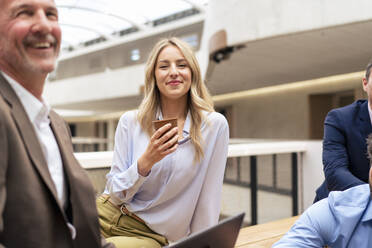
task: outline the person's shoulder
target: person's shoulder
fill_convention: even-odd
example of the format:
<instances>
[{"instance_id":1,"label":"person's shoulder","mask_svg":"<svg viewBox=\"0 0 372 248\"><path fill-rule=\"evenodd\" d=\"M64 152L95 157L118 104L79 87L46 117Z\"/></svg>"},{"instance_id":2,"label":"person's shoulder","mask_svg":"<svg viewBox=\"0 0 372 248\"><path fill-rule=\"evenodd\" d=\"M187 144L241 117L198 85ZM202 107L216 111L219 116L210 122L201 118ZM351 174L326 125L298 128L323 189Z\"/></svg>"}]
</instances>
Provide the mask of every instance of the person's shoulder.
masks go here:
<instances>
[{"instance_id":1,"label":"person's shoulder","mask_svg":"<svg viewBox=\"0 0 372 248\"><path fill-rule=\"evenodd\" d=\"M351 104L345 106L340 108L340 110L347 112L350 111L350 112L355 111L357 111L364 107L367 107L368 101L365 99L360 99L356 101Z\"/></svg>"},{"instance_id":2,"label":"person's shoulder","mask_svg":"<svg viewBox=\"0 0 372 248\"><path fill-rule=\"evenodd\" d=\"M348 123L353 120L357 119L362 115L368 114L368 101L363 99L364 100L358 100L350 104L343 107L332 109L327 115L325 121L325 123L338 123L344 125L349 125Z\"/></svg>"},{"instance_id":3,"label":"person's shoulder","mask_svg":"<svg viewBox=\"0 0 372 248\"><path fill-rule=\"evenodd\" d=\"M337 208L342 207L346 207L350 208L351 207L362 208L369 202L370 198L370 188L369 184L363 184L348 189L344 191L331 191L328 197L328 202L331 207L337 211Z\"/></svg>"},{"instance_id":4,"label":"person's shoulder","mask_svg":"<svg viewBox=\"0 0 372 248\"><path fill-rule=\"evenodd\" d=\"M351 217L353 214L356 215L360 214L360 211L363 211L370 200L370 189L369 184L363 184L348 189L344 191L334 191L330 192L328 197L321 200L313 204L307 211L311 213L312 216L324 216L325 212L330 211L336 219L341 219L344 217L342 216ZM347 209L347 211L344 210Z\"/></svg>"},{"instance_id":5,"label":"person's shoulder","mask_svg":"<svg viewBox=\"0 0 372 248\"><path fill-rule=\"evenodd\" d=\"M333 109L328 113L347 114L351 114L357 111L358 111L365 106L367 106L368 101L365 99L360 99L348 105L338 108Z\"/></svg>"},{"instance_id":6,"label":"person's shoulder","mask_svg":"<svg viewBox=\"0 0 372 248\"><path fill-rule=\"evenodd\" d=\"M132 128L136 125L137 121L137 110L129 110L131 111L126 111L126 112L122 114L119 120L118 125L117 127L121 129L125 129Z\"/></svg>"},{"instance_id":7,"label":"person's shoulder","mask_svg":"<svg viewBox=\"0 0 372 248\"><path fill-rule=\"evenodd\" d=\"M137 112L139 111L136 110L129 110L131 111L127 111L122 114L120 118L119 122L123 123L124 122L130 122L134 120L136 120L137 116Z\"/></svg>"},{"instance_id":8,"label":"person's shoulder","mask_svg":"<svg viewBox=\"0 0 372 248\"><path fill-rule=\"evenodd\" d=\"M228 123L225 117L225 116L220 113L216 112L211 112L203 111L203 115L205 116L207 125L211 127L215 130L224 129L228 129Z\"/></svg>"},{"instance_id":9,"label":"person's shoulder","mask_svg":"<svg viewBox=\"0 0 372 248\"><path fill-rule=\"evenodd\" d=\"M327 234L324 236L328 238L325 240L335 240L339 235L343 235L346 237L350 237L354 229L358 224L370 201L370 191L369 184L364 184L356 186L344 191L334 191L329 194L328 198L321 200L322 204L326 205L328 206L323 206L322 210L327 213L326 215L322 214L318 211L319 215L317 218L319 223L330 226L332 230L328 230ZM324 228L322 232L326 232ZM328 223L333 223L331 225ZM337 228L337 231L334 229Z\"/></svg>"},{"instance_id":10,"label":"person's shoulder","mask_svg":"<svg viewBox=\"0 0 372 248\"><path fill-rule=\"evenodd\" d=\"M206 117L208 121L216 124L223 125L227 125L227 121L225 117L225 116L218 112L211 112L203 111L203 113Z\"/></svg>"}]
</instances>

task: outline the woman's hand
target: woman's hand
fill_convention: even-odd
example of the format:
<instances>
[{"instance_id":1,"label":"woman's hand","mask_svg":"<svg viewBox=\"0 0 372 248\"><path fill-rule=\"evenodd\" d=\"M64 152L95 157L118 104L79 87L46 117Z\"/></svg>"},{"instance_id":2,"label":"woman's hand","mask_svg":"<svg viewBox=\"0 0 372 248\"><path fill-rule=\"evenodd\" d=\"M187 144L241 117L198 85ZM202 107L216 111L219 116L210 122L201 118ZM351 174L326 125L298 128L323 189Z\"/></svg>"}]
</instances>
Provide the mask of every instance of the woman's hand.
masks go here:
<instances>
[{"instance_id":1,"label":"woman's hand","mask_svg":"<svg viewBox=\"0 0 372 248\"><path fill-rule=\"evenodd\" d=\"M178 142L178 126L171 129L171 124L168 123L162 127L157 130L152 136L146 150L142 156L138 159L137 164L139 174L143 176L147 176L151 169L154 164L162 159L167 155L173 152L177 149L178 145L177 140Z\"/></svg>"}]
</instances>

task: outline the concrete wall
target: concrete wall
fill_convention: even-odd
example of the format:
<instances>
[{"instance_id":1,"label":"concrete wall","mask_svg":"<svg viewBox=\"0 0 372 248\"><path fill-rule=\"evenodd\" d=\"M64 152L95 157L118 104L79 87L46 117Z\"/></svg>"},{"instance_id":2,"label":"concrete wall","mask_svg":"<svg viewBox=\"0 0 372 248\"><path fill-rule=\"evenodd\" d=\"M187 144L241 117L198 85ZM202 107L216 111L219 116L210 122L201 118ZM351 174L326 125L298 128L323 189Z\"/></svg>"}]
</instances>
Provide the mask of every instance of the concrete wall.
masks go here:
<instances>
[{"instance_id":1,"label":"concrete wall","mask_svg":"<svg viewBox=\"0 0 372 248\"><path fill-rule=\"evenodd\" d=\"M253 97L235 104L234 103L235 112L240 114L235 115L237 119L236 134L237 137L261 138L274 139L278 138L291 139L305 139L307 135L306 134L308 120L307 115L307 94L288 94L277 94Z\"/></svg>"},{"instance_id":2,"label":"concrete wall","mask_svg":"<svg viewBox=\"0 0 372 248\"><path fill-rule=\"evenodd\" d=\"M143 64L133 66L114 70L109 70L102 73L96 73L79 77L71 78L54 82L52 83L46 84L45 91L47 100L53 105L69 104L77 102L90 101L122 97L127 97L140 94L140 85L142 85L144 81L144 71L145 65Z\"/></svg>"},{"instance_id":3,"label":"concrete wall","mask_svg":"<svg viewBox=\"0 0 372 248\"><path fill-rule=\"evenodd\" d=\"M205 28L206 32L205 37L209 37L216 32L220 30L227 30L228 45L233 45L252 40L262 39L263 38L314 29L323 28L328 26L341 25L347 23L364 21L372 18L372 1L366 0L356 0L352 1L348 0L251 0L247 1L241 0L231 0L227 1L217 0L210 0L206 19Z\"/></svg>"},{"instance_id":4,"label":"concrete wall","mask_svg":"<svg viewBox=\"0 0 372 248\"><path fill-rule=\"evenodd\" d=\"M334 93L346 91L351 91L360 92L362 87L361 78L355 78L347 81L343 81L332 83L333 78L329 78L330 82L320 85L315 85L311 82L306 83L302 86L294 89L290 89L282 88L268 92L259 93L248 96L244 99L225 104L225 106L232 106L233 113L231 122L233 122L234 130L234 137L245 138L282 139L309 139L310 118L310 114L308 97L312 94L317 94Z\"/></svg>"}]
</instances>

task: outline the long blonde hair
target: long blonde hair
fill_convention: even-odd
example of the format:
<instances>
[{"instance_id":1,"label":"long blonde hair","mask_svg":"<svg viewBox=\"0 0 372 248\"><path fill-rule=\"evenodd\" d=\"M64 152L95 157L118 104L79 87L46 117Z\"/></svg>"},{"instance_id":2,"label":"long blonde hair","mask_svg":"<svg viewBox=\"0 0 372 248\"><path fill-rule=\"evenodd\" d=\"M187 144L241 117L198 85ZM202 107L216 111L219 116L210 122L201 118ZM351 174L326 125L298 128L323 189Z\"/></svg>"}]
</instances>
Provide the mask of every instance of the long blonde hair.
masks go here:
<instances>
[{"instance_id":1,"label":"long blonde hair","mask_svg":"<svg viewBox=\"0 0 372 248\"><path fill-rule=\"evenodd\" d=\"M214 110L212 99L202 79L200 68L192 48L185 42L175 37L160 40L154 47L151 52L146 65L145 76L145 83L144 98L139 107L137 118L143 130L150 136L154 133L152 122L156 117L157 110L160 108L160 93L158 87L156 86L155 71L158 56L163 49L168 46L175 46L181 51L189 66L192 74L191 86L188 93L187 108L191 115L190 139L195 149L195 153L194 162L199 162L204 155L202 144L201 126L203 119L202 111L213 112Z\"/></svg>"}]
</instances>

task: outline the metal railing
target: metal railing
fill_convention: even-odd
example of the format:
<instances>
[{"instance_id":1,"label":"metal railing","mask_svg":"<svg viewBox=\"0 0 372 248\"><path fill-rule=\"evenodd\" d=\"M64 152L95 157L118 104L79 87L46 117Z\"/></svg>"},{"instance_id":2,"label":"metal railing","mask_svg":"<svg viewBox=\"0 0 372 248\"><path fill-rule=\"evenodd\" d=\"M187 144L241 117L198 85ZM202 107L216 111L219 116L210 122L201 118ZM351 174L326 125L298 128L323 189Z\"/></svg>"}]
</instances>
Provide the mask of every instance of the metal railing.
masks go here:
<instances>
[{"instance_id":1,"label":"metal railing","mask_svg":"<svg viewBox=\"0 0 372 248\"><path fill-rule=\"evenodd\" d=\"M258 204L257 195L258 189L292 196L292 216L298 215L299 211L298 198L298 168L301 155L306 151L306 146L304 142L286 141L288 142L262 142L256 143L234 144L229 144L229 153L228 158L231 159L235 158L237 166L236 175L235 179L227 178L225 173L224 183L250 188L251 208L251 224L254 225L258 223L257 216ZM291 158L291 190L278 188L277 183L277 154L290 154ZM258 180L257 165L258 167L257 156L268 155L272 156L272 164L273 168L272 179L272 186L259 185ZM248 156L249 160L250 182L245 182L241 180L241 176L242 166L241 159Z\"/></svg>"}]
</instances>

